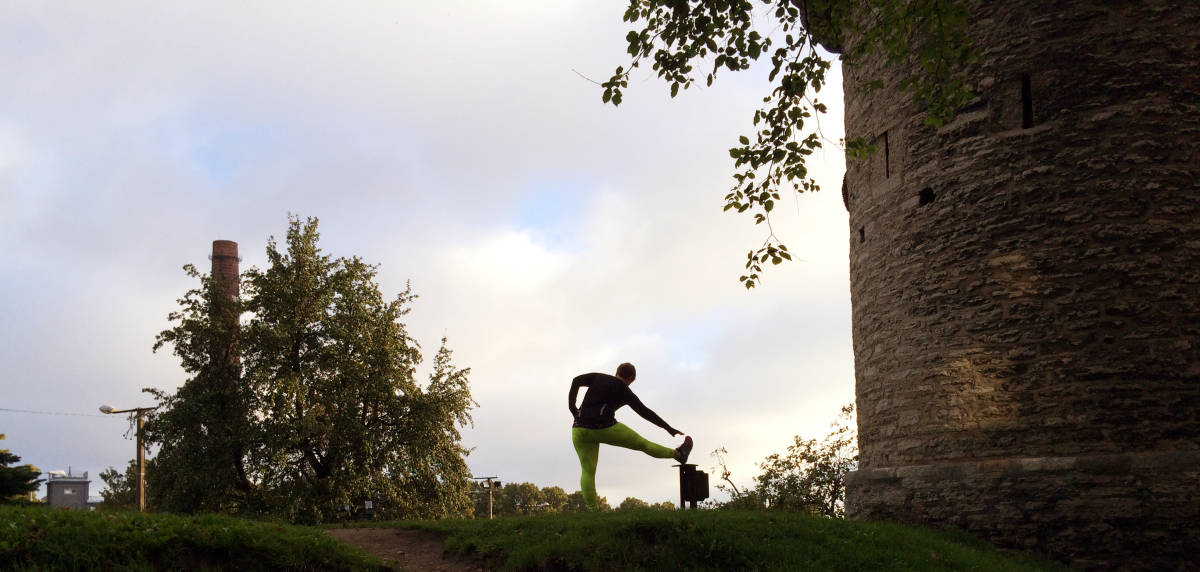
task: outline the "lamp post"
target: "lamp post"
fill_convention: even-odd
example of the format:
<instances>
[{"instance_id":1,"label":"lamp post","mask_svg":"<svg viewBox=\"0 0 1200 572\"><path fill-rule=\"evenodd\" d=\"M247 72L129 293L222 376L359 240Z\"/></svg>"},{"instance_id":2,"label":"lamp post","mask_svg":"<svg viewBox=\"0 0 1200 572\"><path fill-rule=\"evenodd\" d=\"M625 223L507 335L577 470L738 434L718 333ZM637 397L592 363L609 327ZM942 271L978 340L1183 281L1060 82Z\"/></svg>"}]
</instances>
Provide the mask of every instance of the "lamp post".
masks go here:
<instances>
[{"instance_id":1,"label":"lamp post","mask_svg":"<svg viewBox=\"0 0 1200 572\"><path fill-rule=\"evenodd\" d=\"M471 479L481 481L481 487L485 482L488 494L488 518L489 520L493 518L492 512L493 504L493 491L502 485L497 476L492 476L488 477L471 477Z\"/></svg>"},{"instance_id":2,"label":"lamp post","mask_svg":"<svg viewBox=\"0 0 1200 572\"><path fill-rule=\"evenodd\" d=\"M138 474L137 489L137 502L139 512L145 512L145 479L144 475L145 457L145 452L143 434L146 412L156 409L155 407L118 410L109 405L103 405L98 409L103 413L108 414L131 413L136 413L137 417L137 430L136 434L137 448L137 470Z\"/></svg>"}]
</instances>

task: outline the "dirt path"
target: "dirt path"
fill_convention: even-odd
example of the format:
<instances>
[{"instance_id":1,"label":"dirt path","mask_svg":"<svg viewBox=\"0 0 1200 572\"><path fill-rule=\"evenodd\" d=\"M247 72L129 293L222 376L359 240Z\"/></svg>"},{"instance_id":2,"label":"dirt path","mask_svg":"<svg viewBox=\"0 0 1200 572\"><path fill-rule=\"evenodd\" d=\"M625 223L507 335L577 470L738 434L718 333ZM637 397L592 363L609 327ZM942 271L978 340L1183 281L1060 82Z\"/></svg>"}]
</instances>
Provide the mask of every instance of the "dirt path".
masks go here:
<instances>
[{"instance_id":1,"label":"dirt path","mask_svg":"<svg viewBox=\"0 0 1200 572\"><path fill-rule=\"evenodd\" d=\"M404 530L389 528L345 528L341 529L326 529L327 534L340 541L360 547L372 554L399 565L402 570L448 572L478 572L484 570L481 564L462 557L444 554L443 540L438 536L429 532L414 530Z\"/></svg>"}]
</instances>

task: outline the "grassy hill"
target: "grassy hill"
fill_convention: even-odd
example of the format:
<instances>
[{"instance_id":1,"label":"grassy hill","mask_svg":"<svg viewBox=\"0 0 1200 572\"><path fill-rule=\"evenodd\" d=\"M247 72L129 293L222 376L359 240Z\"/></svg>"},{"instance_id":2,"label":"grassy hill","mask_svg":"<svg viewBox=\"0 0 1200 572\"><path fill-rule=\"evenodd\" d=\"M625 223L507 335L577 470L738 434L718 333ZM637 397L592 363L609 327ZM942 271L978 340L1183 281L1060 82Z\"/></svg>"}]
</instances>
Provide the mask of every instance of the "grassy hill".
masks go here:
<instances>
[{"instance_id":1,"label":"grassy hill","mask_svg":"<svg viewBox=\"0 0 1200 572\"><path fill-rule=\"evenodd\" d=\"M1061 566L1024 554L1000 551L987 544L965 535L884 523L862 523L784 513L709 511L617 511L593 515L556 515L505 519L393 523L389 526L429 529L443 535L450 551L483 559L492 570L789 570L980 570L1062 570Z\"/></svg>"},{"instance_id":2,"label":"grassy hill","mask_svg":"<svg viewBox=\"0 0 1200 572\"><path fill-rule=\"evenodd\" d=\"M964 535L882 523L860 523L790 514L748 513L721 511L653 511L647 510L497 519L360 523L356 526L412 528L433 531L445 538L447 550L482 560L493 570L856 570L1059 570L1058 566L1024 554L1004 552ZM379 560L332 539L317 528L268 523L211 515L193 517L153 514L72 511L0 506L0 568L19 570L147 570L170 569L205 570L376 570L384 568Z\"/></svg>"},{"instance_id":3,"label":"grassy hill","mask_svg":"<svg viewBox=\"0 0 1200 572\"><path fill-rule=\"evenodd\" d=\"M60 510L37 507L0 506L0 569L9 570L311 570L359 570L380 569L381 561L361 551L328 538L320 529L259 522L213 515L193 517L129 512L96 512Z\"/></svg>"}]
</instances>

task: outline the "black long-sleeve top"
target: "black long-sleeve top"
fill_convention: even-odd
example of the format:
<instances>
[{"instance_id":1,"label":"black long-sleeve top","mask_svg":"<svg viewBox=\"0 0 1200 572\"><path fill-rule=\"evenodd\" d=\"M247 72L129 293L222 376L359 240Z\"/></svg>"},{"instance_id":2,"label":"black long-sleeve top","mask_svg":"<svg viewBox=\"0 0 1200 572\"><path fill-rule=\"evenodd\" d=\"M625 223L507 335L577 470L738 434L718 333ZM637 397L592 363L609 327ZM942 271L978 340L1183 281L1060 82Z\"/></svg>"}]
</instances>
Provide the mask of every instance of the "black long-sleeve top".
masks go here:
<instances>
[{"instance_id":1,"label":"black long-sleeve top","mask_svg":"<svg viewBox=\"0 0 1200 572\"><path fill-rule=\"evenodd\" d=\"M643 418L673 434L678 432L655 413L643 404L626 383L614 376L600 373L587 373L574 378L569 393L569 408L575 420L574 426L595 429L607 428L615 424L615 411L621 407L628 405ZM588 387L580 407L576 407L577 394L580 387Z\"/></svg>"}]
</instances>

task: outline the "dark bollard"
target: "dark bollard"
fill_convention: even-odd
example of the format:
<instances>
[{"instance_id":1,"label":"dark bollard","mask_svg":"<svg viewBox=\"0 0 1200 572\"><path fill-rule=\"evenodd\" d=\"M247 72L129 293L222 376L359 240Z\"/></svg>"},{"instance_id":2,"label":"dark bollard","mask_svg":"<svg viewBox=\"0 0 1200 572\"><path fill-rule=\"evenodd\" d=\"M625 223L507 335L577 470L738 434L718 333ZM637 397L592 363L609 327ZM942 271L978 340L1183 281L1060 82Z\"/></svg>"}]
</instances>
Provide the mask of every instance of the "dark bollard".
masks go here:
<instances>
[{"instance_id":1,"label":"dark bollard","mask_svg":"<svg viewBox=\"0 0 1200 572\"><path fill-rule=\"evenodd\" d=\"M709 497L708 482L708 476L705 472L696 470L696 464L678 464L680 475L680 492L681 496L680 509L684 509L689 501L693 510L697 507L697 503Z\"/></svg>"}]
</instances>

